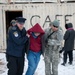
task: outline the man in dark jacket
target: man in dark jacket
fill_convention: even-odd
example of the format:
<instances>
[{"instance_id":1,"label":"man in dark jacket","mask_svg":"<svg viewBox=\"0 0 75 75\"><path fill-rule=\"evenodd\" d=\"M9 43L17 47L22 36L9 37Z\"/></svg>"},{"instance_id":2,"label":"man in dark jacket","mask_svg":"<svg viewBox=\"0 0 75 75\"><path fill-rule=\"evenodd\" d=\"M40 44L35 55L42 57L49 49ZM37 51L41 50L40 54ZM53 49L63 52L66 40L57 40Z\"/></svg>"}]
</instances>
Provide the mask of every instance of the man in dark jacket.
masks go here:
<instances>
[{"instance_id":1,"label":"man in dark jacket","mask_svg":"<svg viewBox=\"0 0 75 75\"><path fill-rule=\"evenodd\" d=\"M65 41L63 51L64 51L63 56L63 61L62 65L64 65L64 67L67 61L67 54L69 57L69 64L72 64L73 60L73 54L74 44L75 32L73 28L73 27L72 23L67 23L65 26L65 28L68 30L65 32L64 39ZM61 51L60 50L60 52L61 52Z\"/></svg>"},{"instance_id":2,"label":"man in dark jacket","mask_svg":"<svg viewBox=\"0 0 75 75\"><path fill-rule=\"evenodd\" d=\"M24 27L24 23L26 19L21 17L17 17L16 20L16 25L9 30L8 37L9 35L8 40L6 53L6 57L8 62L7 66L8 68L8 75L22 75L24 67L24 62L25 48L25 44L27 41L29 36L27 35L26 37L26 31Z\"/></svg>"}]
</instances>

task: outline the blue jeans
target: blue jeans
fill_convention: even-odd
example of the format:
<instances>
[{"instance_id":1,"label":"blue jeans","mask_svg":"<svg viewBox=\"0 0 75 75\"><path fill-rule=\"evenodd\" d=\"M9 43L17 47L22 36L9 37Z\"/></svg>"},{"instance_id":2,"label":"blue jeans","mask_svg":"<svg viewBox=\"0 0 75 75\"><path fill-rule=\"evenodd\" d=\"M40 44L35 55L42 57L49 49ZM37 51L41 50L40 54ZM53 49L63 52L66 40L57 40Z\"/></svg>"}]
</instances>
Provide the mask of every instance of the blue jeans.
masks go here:
<instances>
[{"instance_id":1,"label":"blue jeans","mask_svg":"<svg viewBox=\"0 0 75 75\"><path fill-rule=\"evenodd\" d=\"M28 61L28 68L26 74L27 75L33 75L34 74L40 60L40 58L41 52L34 52L30 50L27 57Z\"/></svg>"}]
</instances>

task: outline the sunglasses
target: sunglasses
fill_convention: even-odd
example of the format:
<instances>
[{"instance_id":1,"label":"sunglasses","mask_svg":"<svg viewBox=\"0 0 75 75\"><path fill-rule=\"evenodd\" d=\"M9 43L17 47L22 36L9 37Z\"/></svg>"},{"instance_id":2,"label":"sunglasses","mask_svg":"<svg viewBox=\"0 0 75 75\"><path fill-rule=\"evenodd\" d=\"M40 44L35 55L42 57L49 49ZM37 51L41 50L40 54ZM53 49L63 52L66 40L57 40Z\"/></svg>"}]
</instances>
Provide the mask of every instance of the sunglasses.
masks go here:
<instances>
[{"instance_id":1,"label":"sunglasses","mask_svg":"<svg viewBox=\"0 0 75 75\"><path fill-rule=\"evenodd\" d=\"M53 24L53 27L58 28L58 26L54 26Z\"/></svg>"}]
</instances>

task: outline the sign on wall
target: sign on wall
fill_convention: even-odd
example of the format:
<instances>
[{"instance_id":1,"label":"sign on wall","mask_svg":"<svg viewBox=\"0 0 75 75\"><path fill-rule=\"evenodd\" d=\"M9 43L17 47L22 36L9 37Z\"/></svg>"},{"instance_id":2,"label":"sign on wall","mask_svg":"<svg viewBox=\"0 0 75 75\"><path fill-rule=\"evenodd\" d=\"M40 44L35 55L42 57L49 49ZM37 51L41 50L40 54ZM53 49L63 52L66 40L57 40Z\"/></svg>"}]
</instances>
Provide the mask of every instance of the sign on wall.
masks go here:
<instances>
[{"instance_id":1,"label":"sign on wall","mask_svg":"<svg viewBox=\"0 0 75 75\"><path fill-rule=\"evenodd\" d=\"M57 2L57 0L32 0L32 2Z\"/></svg>"},{"instance_id":2,"label":"sign on wall","mask_svg":"<svg viewBox=\"0 0 75 75\"><path fill-rule=\"evenodd\" d=\"M57 0L9 0L12 2L57 2Z\"/></svg>"},{"instance_id":3,"label":"sign on wall","mask_svg":"<svg viewBox=\"0 0 75 75\"><path fill-rule=\"evenodd\" d=\"M6 3L15 2L19 2L17 3L22 2L57 2L57 0L0 0L0 3Z\"/></svg>"}]
</instances>

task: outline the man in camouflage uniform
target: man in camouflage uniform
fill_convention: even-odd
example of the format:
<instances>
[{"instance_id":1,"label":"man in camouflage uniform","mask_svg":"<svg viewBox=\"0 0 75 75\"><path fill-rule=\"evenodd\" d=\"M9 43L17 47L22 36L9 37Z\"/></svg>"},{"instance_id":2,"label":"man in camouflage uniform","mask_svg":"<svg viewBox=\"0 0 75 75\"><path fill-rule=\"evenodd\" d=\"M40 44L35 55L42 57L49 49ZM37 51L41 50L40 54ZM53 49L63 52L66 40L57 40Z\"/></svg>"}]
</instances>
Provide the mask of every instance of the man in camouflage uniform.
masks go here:
<instances>
[{"instance_id":1,"label":"man in camouflage uniform","mask_svg":"<svg viewBox=\"0 0 75 75\"><path fill-rule=\"evenodd\" d=\"M45 51L44 50L45 54L44 52L45 63L45 75L58 75L58 66L59 60L58 62L59 58L59 52L61 43L63 39L63 35L62 32L59 27L59 21L58 20L54 20L52 23L51 21L50 28L47 28L45 31L44 39L45 45L45 49L44 47Z\"/></svg>"}]
</instances>

